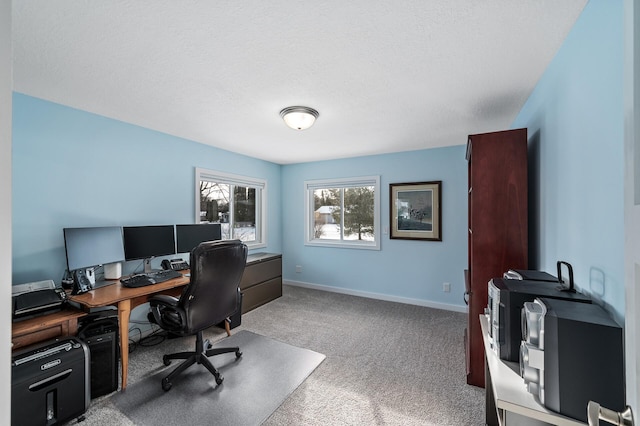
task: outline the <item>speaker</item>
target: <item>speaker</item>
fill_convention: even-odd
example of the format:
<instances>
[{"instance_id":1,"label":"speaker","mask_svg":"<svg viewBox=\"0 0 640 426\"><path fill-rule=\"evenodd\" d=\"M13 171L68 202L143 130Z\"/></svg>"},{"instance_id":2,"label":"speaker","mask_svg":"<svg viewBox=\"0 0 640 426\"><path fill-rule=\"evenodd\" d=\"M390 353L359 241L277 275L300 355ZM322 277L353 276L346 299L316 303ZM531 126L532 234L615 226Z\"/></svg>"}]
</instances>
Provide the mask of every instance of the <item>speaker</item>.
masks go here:
<instances>
[{"instance_id":1,"label":"speaker","mask_svg":"<svg viewBox=\"0 0 640 426\"><path fill-rule=\"evenodd\" d=\"M78 334L78 338L86 344L90 352L90 385L92 399L112 392L117 390L118 386L119 333L117 316L112 313L102 311L93 315L89 315L82 321Z\"/></svg>"},{"instance_id":2,"label":"speaker","mask_svg":"<svg viewBox=\"0 0 640 426\"><path fill-rule=\"evenodd\" d=\"M545 407L561 414L586 422L588 401L595 401L615 411L623 411L625 407L624 350L624 331L603 307L595 304L576 303L557 299L537 298L532 302L525 303L523 310L523 332L525 339L521 345L520 371L530 392L536 396Z\"/></svg>"}]
</instances>

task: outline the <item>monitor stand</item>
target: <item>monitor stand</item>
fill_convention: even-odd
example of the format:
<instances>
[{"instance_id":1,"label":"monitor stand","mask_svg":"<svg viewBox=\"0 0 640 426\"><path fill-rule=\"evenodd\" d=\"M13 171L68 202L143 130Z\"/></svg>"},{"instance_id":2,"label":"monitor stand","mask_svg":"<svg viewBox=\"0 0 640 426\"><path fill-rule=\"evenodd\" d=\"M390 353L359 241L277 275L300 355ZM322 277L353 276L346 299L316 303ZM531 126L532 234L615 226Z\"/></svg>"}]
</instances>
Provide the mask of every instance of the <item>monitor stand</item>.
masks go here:
<instances>
[{"instance_id":1,"label":"monitor stand","mask_svg":"<svg viewBox=\"0 0 640 426\"><path fill-rule=\"evenodd\" d=\"M152 257L144 259L144 273L149 273L153 272L153 269L151 267L151 260L154 258Z\"/></svg>"}]
</instances>

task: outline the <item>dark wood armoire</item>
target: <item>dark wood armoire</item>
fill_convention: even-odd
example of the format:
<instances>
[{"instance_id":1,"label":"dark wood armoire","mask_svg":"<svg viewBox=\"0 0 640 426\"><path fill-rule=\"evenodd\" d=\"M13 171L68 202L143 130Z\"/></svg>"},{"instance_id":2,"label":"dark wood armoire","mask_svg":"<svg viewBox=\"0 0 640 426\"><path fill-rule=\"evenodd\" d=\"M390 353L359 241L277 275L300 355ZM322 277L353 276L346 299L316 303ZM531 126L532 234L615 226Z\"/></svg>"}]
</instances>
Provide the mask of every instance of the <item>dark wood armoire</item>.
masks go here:
<instances>
[{"instance_id":1,"label":"dark wood armoire","mask_svg":"<svg viewBox=\"0 0 640 426\"><path fill-rule=\"evenodd\" d=\"M466 156L468 164L468 269L465 273L466 297L468 304L468 324L464 337L465 341L467 384L484 387L484 348L479 319L488 304L488 281L495 277L500 277L509 269L528 269L527 128L488 133L469 135Z\"/></svg>"}]
</instances>

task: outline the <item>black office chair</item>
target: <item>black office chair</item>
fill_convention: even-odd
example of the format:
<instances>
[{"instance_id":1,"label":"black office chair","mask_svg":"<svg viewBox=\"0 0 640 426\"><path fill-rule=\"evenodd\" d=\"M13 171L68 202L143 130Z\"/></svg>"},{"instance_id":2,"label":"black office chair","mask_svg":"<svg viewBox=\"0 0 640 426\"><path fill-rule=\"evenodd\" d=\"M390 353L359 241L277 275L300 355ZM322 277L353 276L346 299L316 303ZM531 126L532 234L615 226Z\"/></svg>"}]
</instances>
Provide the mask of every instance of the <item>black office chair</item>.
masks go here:
<instances>
[{"instance_id":1,"label":"black office chair","mask_svg":"<svg viewBox=\"0 0 640 426\"><path fill-rule=\"evenodd\" d=\"M239 285L246 265L247 246L238 240L202 242L190 252L190 283L184 290L179 299L168 295L155 295L150 300L152 318L159 326L171 333L183 336L196 334L196 346L194 352L182 352L163 356L163 364L170 365L172 359L186 359L162 380L162 388L167 392L171 387L173 378L195 363L204 365L214 376L218 385L222 383L223 378L207 357L234 351L238 359L242 354L239 347L213 348L208 340L203 341L203 330L224 321L229 335L229 318L239 309L240 299Z\"/></svg>"}]
</instances>

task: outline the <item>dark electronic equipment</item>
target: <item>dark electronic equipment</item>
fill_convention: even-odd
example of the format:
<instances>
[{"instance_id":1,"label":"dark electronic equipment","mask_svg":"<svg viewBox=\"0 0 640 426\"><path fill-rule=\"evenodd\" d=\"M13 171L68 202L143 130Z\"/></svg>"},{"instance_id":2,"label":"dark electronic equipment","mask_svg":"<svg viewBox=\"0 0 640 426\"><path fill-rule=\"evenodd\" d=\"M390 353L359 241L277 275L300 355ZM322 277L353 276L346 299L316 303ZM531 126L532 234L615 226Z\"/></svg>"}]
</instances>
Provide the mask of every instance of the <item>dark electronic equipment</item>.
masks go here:
<instances>
[{"instance_id":1,"label":"dark electronic equipment","mask_svg":"<svg viewBox=\"0 0 640 426\"><path fill-rule=\"evenodd\" d=\"M131 260L144 259L144 273L151 272L151 259L155 257L160 256L175 254L175 248L174 225L161 225L157 226L133 226L123 227L124 245L125 260Z\"/></svg>"},{"instance_id":2,"label":"dark electronic equipment","mask_svg":"<svg viewBox=\"0 0 640 426\"><path fill-rule=\"evenodd\" d=\"M93 288L91 283L84 270L80 269L73 272L73 276L74 282L72 290L72 295L76 295L85 293L89 291Z\"/></svg>"},{"instance_id":3,"label":"dark electronic equipment","mask_svg":"<svg viewBox=\"0 0 640 426\"><path fill-rule=\"evenodd\" d=\"M90 364L91 382L91 399L95 398L118 390L118 377L119 341L117 310L106 310L87 315L79 321L78 338L86 344L90 352L91 358Z\"/></svg>"},{"instance_id":4,"label":"dark electronic equipment","mask_svg":"<svg viewBox=\"0 0 640 426\"><path fill-rule=\"evenodd\" d=\"M63 228L68 271L91 268L96 266L119 262L125 260L125 255L123 247L123 240L122 227L107 227L71 228Z\"/></svg>"},{"instance_id":5,"label":"dark electronic equipment","mask_svg":"<svg viewBox=\"0 0 640 426\"><path fill-rule=\"evenodd\" d=\"M188 224L176 225L176 233L177 253L189 253L202 242L208 241L221 240L221 225L217 223L213 224Z\"/></svg>"},{"instance_id":6,"label":"dark electronic equipment","mask_svg":"<svg viewBox=\"0 0 640 426\"><path fill-rule=\"evenodd\" d=\"M524 280L537 281L543 281L559 283L558 278L548 273L543 271L531 270L525 270L511 269L503 274L503 278L510 279Z\"/></svg>"},{"instance_id":7,"label":"dark electronic equipment","mask_svg":"<svg viewBox=\"0 0 640 426\"><path fill-rule=\"evenodd\" d=\"M32 317L46 313L53 312L60 310L67 301L67 296L63 289L55 286L53 280L34 282L12 286L13 321Z\"/></svg>"},{"instance_id":8,"label":"dark electronic equipment","mask_svg":"<svg viewBox=\"0 0 640 426\"><path fill-rule=\"evenodd\" d=\"M595 401L615 411L622 412L625 407L624 350L622 329L603 308L595 304L576 303L559 299L537 298L531 302L525 302L522 311L522 331L524 339L521 344L520 361L520 373L526 383L528 391L538 398L545 407L561 414L586 422L588 401Z\"/></svg>"},{"instance_id":9,"label":"dark electronic equipment","mask_svg":"<svg viewBox=\"0 0 640 426\"><path fill-rule=\"evenodd\" d=\"M71 337L47 342L36 347L12 356L11 373L11 423L15 426L35 426L61 424L82 415L88 407L90 398L89 380L90 356L87 346L75 337Z\"/></svg>"},{"instance_id":10,"label":"dark electronic equipment","mask_svg":"<svg viewBox=\"0 0 640 426\"><path fill-rule=\"evenodd\" d=\"M27 293L12 297L13 305L13 318L17 319L28 315L41 314L60 310L66 300L66 294L62 289L56 290L50 290L45 289Z\"/></svg>"},{"instance_id":11,"label":"dark electronic equipment","mask_svg":"<svg viewBox=\"0 0 640 426\"><path fill-rule=\"evenodd\" d=\"M566 265L569 276L569 287L559 286L561 290L566 291L575 292L572 266L568 262L562 261L557 261L557 272L558 276L556 277L544 271L532 270L525 270L511 269L503 274L503 278L510 279L537 281L543 281L559 283L563 284L562 265Z\"/></svg>"},{"instance_id":12,"label":"dark electronic equipment","mask_svg":"<svg viewBox=\"0 0 640 426\"><path fill-rule=\"evenodd\" d=\"M494 278L488 284L489 337L492 348L499 357L504 360L518 362L520 345L522 340L521 325L521 310L525 302L531 302L537 297L572 300L576 302L591 303L591 299L587 296L576 292L564 291L558 288L558 282L535 281Z\"/></svg>"},{"instance_id":13,"label":"dark electronic equipment","mask_svg":"<svg viewBox=\"0 0 640 426\"><path fill-rule=\"evenodd\" d=\"M61 284L64 289L71 289L73 285L74 281L73 274L71 273L67 270L66 269L61 280Z\"/></svg>"},{"instance_id":14,"label":"dark electronic equipment","mask_svg":"<svg viewBox=\"0 0 640 426\"><path fill-rule=\"evenodd\" d=\"M134 275L128 278L124 278L120 280L121 284L125 287L134 288L160 283L172 279L179 278L183 276L180 272L172 270L163 270L159 271L142 274Z\"/></svg>"},{"instance_id":15,"label":"dark electronic equipment","mask_svg":"<svg viewBox=\"0 0 640 426\"><path fill-rule=\"evenodd\" d=\"M161 265L164 270L171 270L178 271L190 269L189 263L180 258L176 259L172 259L170 260L166 259L162 260Z\"/></svg>"}]
</instances>

